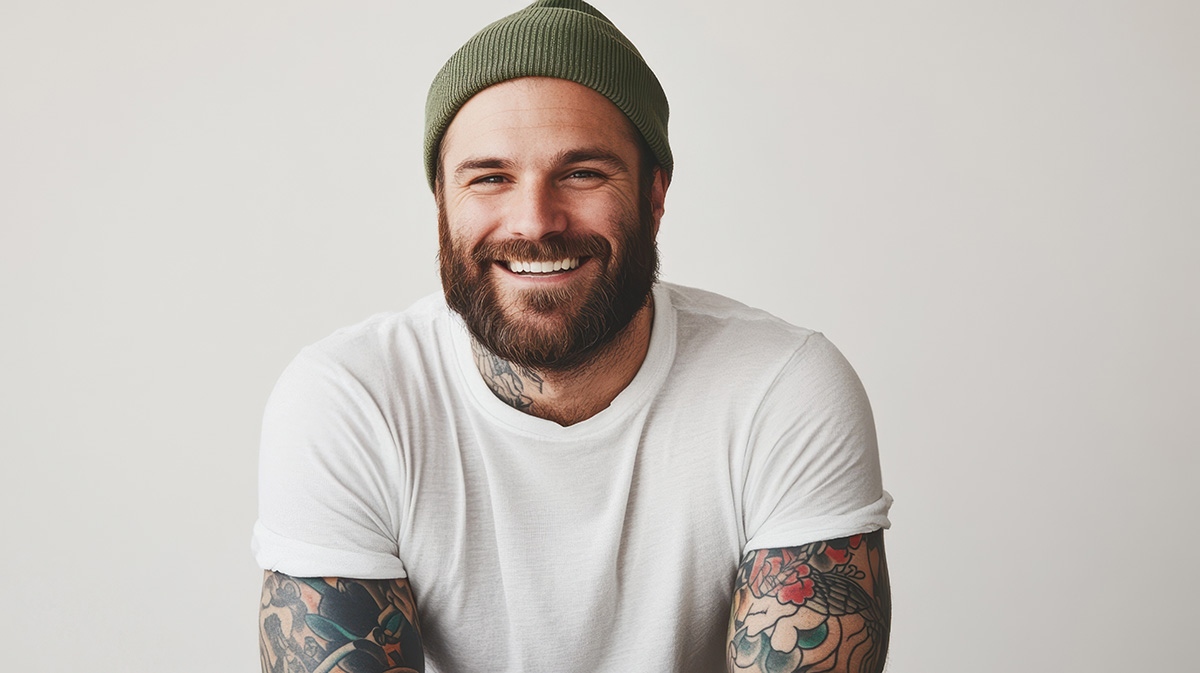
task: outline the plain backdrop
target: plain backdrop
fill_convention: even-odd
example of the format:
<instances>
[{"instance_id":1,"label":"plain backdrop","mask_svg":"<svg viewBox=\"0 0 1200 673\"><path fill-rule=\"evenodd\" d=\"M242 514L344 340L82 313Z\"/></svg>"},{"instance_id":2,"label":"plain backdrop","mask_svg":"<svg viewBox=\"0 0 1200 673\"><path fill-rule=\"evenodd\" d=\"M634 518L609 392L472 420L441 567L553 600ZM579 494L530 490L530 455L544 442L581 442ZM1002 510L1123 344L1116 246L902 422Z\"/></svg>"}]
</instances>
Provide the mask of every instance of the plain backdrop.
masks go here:
<instances>
[{"instance_id":1,"label":"plain backdrop","mask_svg":"<svg viewBox=\"0 0 1200 673\"><path fill-rule=\"evenodd\" d=\"M1196 495L1200 304L1200 4L1190 0L1023 0L844 2L735 2L598 0L598 5L640 48L669 93L676 168L660 239L664 279L718 291L827 334L855 364L876 410L886 488L896 497L888 540L895 606L890 672L1194 671L1197 589ZM264 401L281 370L301 347L376 312L398 310L436 290L434 205L423 178L420 150L424 96L436 69L473 32L524 2L44 0L1 0L0 10L0 489L4 540L0 561L0 632L7 671L257 671L256 615L261 577L248 548L255 507L257 437Z\"/></svg>"}]
</instances>

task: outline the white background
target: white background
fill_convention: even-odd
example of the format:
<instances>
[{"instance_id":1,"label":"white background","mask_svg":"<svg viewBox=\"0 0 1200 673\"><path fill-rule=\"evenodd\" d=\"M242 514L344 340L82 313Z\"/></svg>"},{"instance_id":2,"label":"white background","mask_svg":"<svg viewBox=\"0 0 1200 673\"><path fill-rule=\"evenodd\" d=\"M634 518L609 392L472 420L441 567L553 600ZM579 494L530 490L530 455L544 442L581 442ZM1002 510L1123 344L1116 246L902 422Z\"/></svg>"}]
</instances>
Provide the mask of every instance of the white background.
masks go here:
<instances>
[{"instance_id":1,"label":"white background","mask_svg":"<svg viewBox=\"0 0 1200 673\"><path fill-rule=\"evenodd\" d=\"M896 498L888 541L896 602L890 672L1194 671L1198 553L1195 499L1200 326L1200 3L1184 0L1026 0L846 2L730 2L608 0L599 6L640 48L669 92L677 167L661 235L665 279L719 291L826 333L856 365L876 408L886 486ZM457 46L486 23L523 6L521 1L206 2L5 0L0 5L0 478L4 549L0 557L0 629L6 671L257 671L256 617L260 575L249 554L259 420L273 381L298 349L340 327L436 291L434 205L423 180L420 150L424 96L431 77Z\"/></svg>"}]
</instances>

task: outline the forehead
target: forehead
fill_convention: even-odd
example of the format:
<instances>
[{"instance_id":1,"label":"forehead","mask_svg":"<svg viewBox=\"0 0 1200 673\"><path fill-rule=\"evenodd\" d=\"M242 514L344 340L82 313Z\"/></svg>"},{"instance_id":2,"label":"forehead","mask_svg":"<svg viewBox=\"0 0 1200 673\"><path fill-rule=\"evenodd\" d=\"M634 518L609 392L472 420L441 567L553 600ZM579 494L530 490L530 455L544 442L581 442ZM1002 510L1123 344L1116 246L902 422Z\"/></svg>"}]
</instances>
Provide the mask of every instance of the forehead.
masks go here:
<instances>
[{"instance_id":1,"label":"forehead","mask_svg":"<svg viewBox=\"0 0 1200 673\"><path fill-rule=\"evenodd\" d=\"M533 159L543 154L553 154L571 146L603 146L617 153L638 152L632 124L612 102L592 89L570 81L551 78L531 77L511 80L490 87L473 96L458 112L443 138L441 152L444 161L449 165L464 157L482 154Z\"/></svg>"}]
</instances>

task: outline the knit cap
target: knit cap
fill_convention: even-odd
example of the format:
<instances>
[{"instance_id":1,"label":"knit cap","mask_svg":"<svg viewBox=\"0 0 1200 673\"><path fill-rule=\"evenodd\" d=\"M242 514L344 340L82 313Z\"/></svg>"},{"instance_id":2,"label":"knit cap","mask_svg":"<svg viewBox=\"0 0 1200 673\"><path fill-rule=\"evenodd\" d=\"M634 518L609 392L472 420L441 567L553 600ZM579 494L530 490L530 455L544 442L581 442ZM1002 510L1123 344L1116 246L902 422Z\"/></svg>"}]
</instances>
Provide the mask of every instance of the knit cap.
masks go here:
<instances>
[{"instance_id":1,"label":"knit cap","mask_svg":"<svg viewBox=\"0 0 1200 673\"><path fill-rule=\"evenodd\" d=\"M446 63L431 83L426 105L424 151L427 180L433 190L440 142L455 115L470 98L487 87L512 79L535 76L560 78L582 84L607 97L632 123L646 142L662 170L670 177L674 164L668 141L668 102L659 82L634 45L603 14L583 0L539 0L525 8L487 26L465 43Z\"/></svg>"}]
</instances>

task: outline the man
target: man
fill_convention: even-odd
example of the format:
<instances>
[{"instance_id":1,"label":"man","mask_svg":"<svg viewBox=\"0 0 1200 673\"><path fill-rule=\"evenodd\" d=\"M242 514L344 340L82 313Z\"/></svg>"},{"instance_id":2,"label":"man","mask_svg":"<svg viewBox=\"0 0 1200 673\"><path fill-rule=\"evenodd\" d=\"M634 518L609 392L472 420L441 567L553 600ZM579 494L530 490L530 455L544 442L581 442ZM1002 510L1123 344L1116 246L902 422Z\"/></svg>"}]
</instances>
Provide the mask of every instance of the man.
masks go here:
<instances>
[{"instance_id":1,"label":"man","mask_svg":"<svg viewBox=\"0 0 1200 673\"><path fill-rule=\"evenodd\" d=\"M439 209L440 264L444 295L343 330L303 351L283 374L268 404L263 431L260 516L254 533L255 556L266 572L260 622L263 671L547 671L880 671L886 651L891 611L882 535L891 498L882 490L870 406L852 369L822 336L713 294L657 282L657 235L672 171L665 95L636 49L600 12L580 0L543 0L484 29L455 54L432 83L427 110L425 163Z\"/></svg>"}]
</instances>

